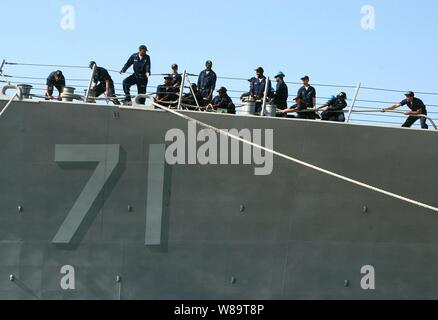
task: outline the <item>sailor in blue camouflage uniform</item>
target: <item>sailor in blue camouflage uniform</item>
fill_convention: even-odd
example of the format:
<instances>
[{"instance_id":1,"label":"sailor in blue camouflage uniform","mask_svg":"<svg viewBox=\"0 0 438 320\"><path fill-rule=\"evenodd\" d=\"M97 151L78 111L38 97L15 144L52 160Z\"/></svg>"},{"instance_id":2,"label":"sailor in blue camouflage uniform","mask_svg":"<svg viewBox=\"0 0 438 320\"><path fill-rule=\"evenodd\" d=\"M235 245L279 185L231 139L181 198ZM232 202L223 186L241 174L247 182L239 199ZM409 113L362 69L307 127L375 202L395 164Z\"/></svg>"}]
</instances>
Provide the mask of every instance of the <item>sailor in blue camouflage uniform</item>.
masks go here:
<instances>
[{"instance_id":1,"label":"sailor in blue camouflage uniform","mask_svg":"<svg viewBox=\"0 0 438 320\"><path fill-rule=\"evenodd\" d=\"M213 100L211 104L211 107L215 110L219 112L231 114L235 114L236 113L235 106L232 100L228 95L227 93L227 89L225 87L221 87L217 92L218 92L218 96L216 96Z\"/></svg>"},{"instance_id":2,"label":"sailor in blue camouflage uniform","mask_svg":"<svg viewBox=\"0 0 438 320\"><path fill-rule=\"evenodd\" d=\"M201 94L206 101L210 102L212 98L213 94L214 91L216 87L217 77L216 73L212 70L213 65L212 61L208 60L205 65L206 69L201 72L199 76L197 86Z\"/></svg>"},{"instance_id":3,"label":"sailor in blue camouflage uniform","mask_svg":"<svg viewBox=\"0 0 438 320\"><path fill-rule=\"evenodd\" d=\"M422 100L415 97L415 92L410 91L405 94L406 99L405 99L398 104L393 105L387 108L382 109L382 112L394 110L403 106L407 105L411 110L404 114L409 116L405 123L401 127L409 128L416 122L420 119L421 124L421 128L426 130L429 128L427 124L427 118L422 116L427 116L427 110L425 105Z\"/></svg>"},{"instance_id":4,"label":"sailor in blue camouflage uniform","mask_svg":"<svg viewBox=\"0 0 438 320\"><path fill-rule=\"evenodd\" d=\"M108 98L116 105L120 105L120 102L116 98L114 83L109 73L105 68L97 66L96 61L91 61L89 65L90 69L93 69L95 66L95 72L93 76L93 85L91 90L94 94L94 97L98 97L103 94Z\"/></svg>"},{"instance_id":5,"label":"sailor in blue camouflage uniform","mask_svg":"<svg viewBox=\"0 0 438 320\"><path fill-rule=\"evenodd\" d=\"M61 96L66 85L65 77L64 76L62 72L63 71L58 70L49 74L49 75L46 82L46 99L49 100L54 99L53 95L55 87L58 90L59 94L58 100L61 100Z\"/></svg>"},{"instance_id":6,"label":"sailor in blue camouflage uniform","mask_svg":"<svg viewBox=\"0 0 438 320\"><path fill-rule=\"evenodd\" d=\"M288 89L288 87L284 81L284 77L285 77L284 73L280 71L275 77L277 83L273 101L277 108L281 110L283 110L287 109Z\"/></svg>"},{"instance_id":7,"label":"sailor in blue camouflage uniform","mask_svg":"<svg viewBox=\"0 0 438 320\"><path fill-rule=\"evenodd\" d=\"M343 111L347 106L347 101L346 103L347 96L345 92L340 92L336 97L332 97L328 102L320 107L319 110L323 110L321 116L321 120L326 121L345 122L345 116Z\"/></svg>"},{"instance_id":8,"label":"sailor in blue camouflage uniform","mask_svg":"<svg viewBox=\"0 0 438 320\"><path fill-rule=\"evenodd\" d=\"M255 70L256 72L256 80L255 80L251 89L250 95L256 102L256 108L255 112L260 114L262 107L263 103L260 101L264 99L264 98L266 86L268 86L268 91L267 89L268 94L272 92L272 88L271 81L267 79L264 75L264 70L261 66Z\"/></svg>"},{"instance_id":9,"label":"sailor in blue camouflage uniform","mask_svg":"<svg viewBox=\"0 0 438 320\"><path fill-rule=\"evenodd\" d=\"M130 76L123 81L123 89L126 96L124 102L128 104L131 100L130 89L133 85L137 85L138 94L146 94L147 91L148 79L151 73L151 60L147 52L147 47L143 45L139 47L139 52L132 54L120 72L120 74L125 73L132 65L134 70L134 74ZM140 99L139 103L143 104L145 103L145 99Z\"/></svg>"}]
</instances>

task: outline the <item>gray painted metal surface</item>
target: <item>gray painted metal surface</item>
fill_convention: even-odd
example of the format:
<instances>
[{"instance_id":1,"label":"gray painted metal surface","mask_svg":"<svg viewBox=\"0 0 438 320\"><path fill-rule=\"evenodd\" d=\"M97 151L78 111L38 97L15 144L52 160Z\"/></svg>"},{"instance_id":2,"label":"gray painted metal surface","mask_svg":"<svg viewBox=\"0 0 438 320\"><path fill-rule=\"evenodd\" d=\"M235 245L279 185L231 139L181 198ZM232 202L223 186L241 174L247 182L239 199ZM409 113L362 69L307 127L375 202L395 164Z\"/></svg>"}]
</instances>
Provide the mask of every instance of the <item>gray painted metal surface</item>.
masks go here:
<instances>
[{"instance_id":1,"label":"gray painted metal surface","mask_svg":"<svg viewBox=\"0 0 438 320\"><path fill-rule=\"evenodd\" d=\"M164 138L168 129L177 128L187 132L187 122L164 112L119 110L113 107L47 102L14 102L0 121L0 299L338 299L438 299L438 215L332 178L277 158L271 176L254 176L253 165L178 165L170 167L162 162ZM277 119L190 113L194 117L223 129L274 129L274 149L335 172L438 207L436 184L438 180L438 137L436 132ZM58 243L53 243L70 213L75 212L79 204L84 206L81 213L87 212L84 223L75 220ZM375 270L375 289L363 289L363 266L372 266ZM64 265L74 267L75 289L62 289ZM95 184L88 184L99 163L104 165ZM7 103L0 100L0 109ZM87 186L94 190L84 192ZM78 204L82 194L84 201Z\"/></svg>"},{"instance_id":2,"label":"gray painted metal surface","mask_svg":"<svg viewBox=\"0 0 438 320\"><path fill-rule=\"evenodd\" d=\"M162 245L162 241L163 231L162 233L163 219L167 216L170 200L170 191L171 177L170 173L171 169L165 161L165 144L159 145L150 145L149 150L148 181L147 203L146 226L145 245L154 246L158 246Z\"/></svg>"},{"instance_id":3,"label":"gray painted metal surface","mask_svg":"<svg viewBox=\"0 0 438 320\"><path fill-rule=\"evenodd\" d=\"M58 163L75 163L79 162L83 163L98 162L98 166L76 202L52 242L55 244L71 244L75 235L79 230L90 210L102 191L106 182L109 178L119 163L119 145L57 145L55 148L55 161Z\"/></svg>"}]
</instances>

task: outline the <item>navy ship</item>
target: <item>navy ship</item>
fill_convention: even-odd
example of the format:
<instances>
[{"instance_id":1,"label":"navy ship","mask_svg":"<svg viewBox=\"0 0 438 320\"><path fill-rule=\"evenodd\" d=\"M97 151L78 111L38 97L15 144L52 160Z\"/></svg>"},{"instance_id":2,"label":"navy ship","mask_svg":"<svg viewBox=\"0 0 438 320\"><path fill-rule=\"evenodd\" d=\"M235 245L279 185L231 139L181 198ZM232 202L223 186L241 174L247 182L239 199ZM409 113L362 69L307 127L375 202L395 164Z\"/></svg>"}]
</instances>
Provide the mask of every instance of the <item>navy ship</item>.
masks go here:
<instances>
[{"instance_id":1,"label":"navy ship","mask_svg":"<svg viewBox=\"0 0 438 320\"><path fill-rule=\"evenodd\" d=\"M238 115L159 108L146 94L147 105L117 106L89 102L86 97L67 92L61 101L47 101L31 91L30 85L5 84L0 100L0 299L232 299L438 299L438 198L436 194L438 133L434 130L405 129L373 122L375 118L359 123L360 107L351 108L348 123L338 123L251 115L251 106L246 104Z\"/></svg>"}]
</instances>

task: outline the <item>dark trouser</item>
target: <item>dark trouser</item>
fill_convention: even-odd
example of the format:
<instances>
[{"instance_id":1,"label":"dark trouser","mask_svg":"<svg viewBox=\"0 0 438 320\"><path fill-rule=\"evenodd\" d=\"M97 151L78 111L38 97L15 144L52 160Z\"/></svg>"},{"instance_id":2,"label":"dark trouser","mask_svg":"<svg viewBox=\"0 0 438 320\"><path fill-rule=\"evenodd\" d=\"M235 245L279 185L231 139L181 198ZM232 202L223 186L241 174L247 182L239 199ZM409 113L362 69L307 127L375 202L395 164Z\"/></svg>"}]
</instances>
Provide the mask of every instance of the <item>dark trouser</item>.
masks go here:
<instances>
[{"instance_id":1,"label":"dark trouser","mask_svg":"<svg viewBox=\"0 0 438 320\"><path fill-rule=\"evenodd\" d=\"M232 103L230 103L227 107L227 113L230 114L236 114L236 109L234 104Z\"/></svg>"},{"instance_id":2,"label":"dark trouser","mask_svg":"<svg viewBox=\"0 0 438 320\"><path fill-rule=\"evenodd\" d=\"M426 122L427 122L427 119L425 117L421 117L409 116L405 123L402 126L402 127L409 128L416 122L420 119L421 124L421 128L423 129L427 129L429 128Z\"/></svg>"},{"instance_id":3,"label":"dark trouser","mask_svg":"<svg viewBox=\"0 0 438 320\"><path fill-rule=\"evenodd\" d=\"M318 113L314 112L306 112L305 119L309 119L313 120L320 119L320 117ZM306 107L306 109L315 109L313 102L307 102L309 103L305 103Z\"/></svg>"},{"instance_id":4,"label":"dark trouser","mask_svg":"<svg viewBox=\"0 0 438 320\"><path fill-rule=\"evenodd\" d=\"M306 112L298 112L298 118L303 119L315 120L320 118L319 114L313 111L307 111L310 109L314 109L314 107L312 103L307 103L306 102L305 107Z\"/></svg>"},{"instance_id":5,"label":"dark trouser","mask_svg":"<svg viewBox=\"0 0 438 320\"><path fill-rule=\"evenodd\" d=\"M206 103L207 106L212 100L212 96L209 94L213 91L210 89L201 89L200 92ZM202 105L200 101L199 103Z\"/></svg>"},{"instance_id":6,"label":"dark trouser","mask_svg":"<svg viewBox=\"0 0 438 320\"><path fill-rule=\"evenodd\" d=\"M133 85L137 85L137 88L138 94L146 94L147 90L148 80L149 79L145 76L133 74L127 78L123 81L123 89L126 96L125 101L131 101L130 89ZM145 99L143 98L139 100L140 104L144 104L145 103Z\"/></svg>"},{"instance_id":7,"label":"dark trouser","mask_svg":"<svg viewBox=\"0 0 438 320\"><path fill-rule=\"evenodd\" d=\"M282 110L283 110L287 109L288 105L287 107L287 101L274 101L275 106L276 104L277 109Z\"/></svg>"},{"instance_id":8,"label":"dark trouser","mask_svg":"<svg viewBox=\"0 0 438 320\"><path fill-rule=\"evenodd\" d=\"M263 104L261 103L256 103L255 106L255 111L256 115L257 113L261 113Z\"/></svg>"},{"instance_id":9,"label":"dark trouser","mask_svg":"<svg viewBox=\"0 0 438 320\"><path fill-rule=\"evenodd\" d=\"M106 92L106 83L100 83L99 85L95 87L95 97L98 97ZM116 97L114 84L112 81L110 84L109 93L109 97L113 97L112 98ZM120 105L120 102L115 98L110 100L116 105Z\"/></svg>"},{"instance_id":10,"label":"dark trouser","mask_svg":"<svg viewBox=\"0 0 438 320\"><path fill-rule=\"evenodd\" d=\"M298 118L303 119L314 120L319 119L319 115L314 112L299 112L298 114Z\"/></svg>"},{"instance_id":11,"label":"dark trouser","mask_svg":"<svg viewBox=\"0 0 438 320\"><path fill-rule=\"evenodd\" d=\"M64 86L60 85L50 85L52 86L48 86L48 95L47 94L46 92L46 96L50 95L51 96L53 96L54 90L54 86L58 90L60 97L63 92Z\"/></svg>"},{"instance_id":12,"label":"dark trouser","mask_svg":"<svg viewBox=\"0 0 438 320\"><path fill-rule=\"evenodd\" d=\"M324 111L321 115L321 119L324 121L345 122L345 116L343 112Z\"/></svg>"}]
</instances>

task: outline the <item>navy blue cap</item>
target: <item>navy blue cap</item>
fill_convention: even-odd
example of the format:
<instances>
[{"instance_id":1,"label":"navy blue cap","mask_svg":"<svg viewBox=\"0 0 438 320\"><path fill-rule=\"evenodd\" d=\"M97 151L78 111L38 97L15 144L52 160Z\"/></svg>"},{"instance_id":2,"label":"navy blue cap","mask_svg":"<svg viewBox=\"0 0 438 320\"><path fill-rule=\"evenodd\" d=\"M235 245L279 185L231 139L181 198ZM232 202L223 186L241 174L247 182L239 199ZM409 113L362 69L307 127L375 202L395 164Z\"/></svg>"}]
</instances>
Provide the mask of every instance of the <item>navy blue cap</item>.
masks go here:
<instances>
[{"instance_id":1,"label":"navy blue cap","mask_svg":"<svg viewBox=\"0 0 438 320\"><path fill-rule=\"evenodd\" d=\"M338 95L338 97L343 97L341 98L347 99L347 96L345 92L340 92Z\"/></svg>"}]
</instances>

